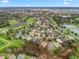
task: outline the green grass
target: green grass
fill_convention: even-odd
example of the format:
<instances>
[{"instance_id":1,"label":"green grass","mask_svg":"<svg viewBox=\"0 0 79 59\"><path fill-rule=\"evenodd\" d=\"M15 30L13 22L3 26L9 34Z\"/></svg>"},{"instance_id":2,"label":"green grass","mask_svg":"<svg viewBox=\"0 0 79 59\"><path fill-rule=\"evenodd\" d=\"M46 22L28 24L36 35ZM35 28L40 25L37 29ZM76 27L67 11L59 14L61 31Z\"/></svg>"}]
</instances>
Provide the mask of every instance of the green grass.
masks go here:
<instances>
[{"instance_id":1,"label":"green grass","mask_svg":"<svg viewBox=\"0 0 79 59\"><path fill-rule=\"evenodd\" d=\"M21 25L23 26L16 27L12 29L12 32L17 32L15 31L27 29L31 26L25 25Z\"/></svg>"},{"instance_id":2,"label":"green grass","mask_svg":"<svg viewBox=\"0 0 79 59\"><path fill-rule=\"evenodd\" d=\"M52 48L52 53L57 54L58 50L57 48Z\"/></svg>"},{"instance_id":3,"label":"green grass","mask_svg":"<svg viewBox=\"0 0 79 59\"><path fill-rule=\"evenodd\" d=\"M28 55L26 55L24 59L30 59L30 56Z\"/></svg>"},{"instance_id":4,"label":"green grass","mask_svg":"<svg viewBox=\"0 0 79 59\"><path fill-rule=\"evenodd\" d=\"M10 41L8 41L2 38L0 38L0 50L2 51L4 48L9 47L10 43Z\"/></svg>"},{"instance_id":5,"label":"green grass","mask_svg":"<svg viewBox=\"0 0 79 59\"><path fill-rule=\"evenodd\" d=\"M79 59L79 57L74 55L73 55L68 58L70 59Z\"/></svg>"},{"instance_id":6,"label":"green grass","mask_svg":"<svg viewBox=\"0 0 79 59\"><path fill-rule=\"evenodd\" d=\"M35 21L34 17L30 17L26 19L27 23L33 24Z\"/></svg>"},{"instance_id":7,"label":"green grass","mask_svg":"<svg viewBox=\"0 0 79 59\"><path fill-rule=\"evenodd\" d=\"M79 17L78 17L76 18L74 19L79 22Z\"/></svg>"},{"instance_id":8,"label":"green grass","mask_svg":"<svg viewBox=\"0 0 79 59\"><path fill-rule=\"evenodd\" d=\"M51 24L56 25L57 25L56 21L51 18Z\"/></svg>"},{"instance_id":9,"label":"green grass","mask_svg":"<svg viewBox=\"0 0 79 59\"><path fill-rule=\"evenodd\" d=\"M11 47L21 48L24 44L24 41L22 40L11 40Z\"/></svg>"},{"instance_id":10,"label":"green grass","mask_svg":"<svg viewBox=\"0 0 79 59\"><path fill-rule=\"evenodd\" d=\"M0 28L0 33L4 33L8 32L9 29L6 27L4 28Z\"/></svg>"},{"instance_id":11,"label":"green grass","mask_svg":"<svg viewBox=\"0 0 79 59\"><path fill-rule=\"evenodd\" d=\"M14 24L18 23L17 20L11 19L13 20L9 20L8 22L10 25L14 25Z\"/></svg>"},{"instance_id":12,"label":"green grass","mask_svg":"<svg viewBox=\"0 0 79 59\"><path fill-rule=\"evenodd\" d=\"M78 27L79 27L79 24L75 25Z\"/></svg>"},{"instance_id":13,"label":"green grass","mask_svg":"<svg viewBox=\"0 0 79 59\"><path fill-rule=\"evenodd\" d=\"M79 48L76 48L76 50L79 54Z\"/></svg>"}]
</instances>

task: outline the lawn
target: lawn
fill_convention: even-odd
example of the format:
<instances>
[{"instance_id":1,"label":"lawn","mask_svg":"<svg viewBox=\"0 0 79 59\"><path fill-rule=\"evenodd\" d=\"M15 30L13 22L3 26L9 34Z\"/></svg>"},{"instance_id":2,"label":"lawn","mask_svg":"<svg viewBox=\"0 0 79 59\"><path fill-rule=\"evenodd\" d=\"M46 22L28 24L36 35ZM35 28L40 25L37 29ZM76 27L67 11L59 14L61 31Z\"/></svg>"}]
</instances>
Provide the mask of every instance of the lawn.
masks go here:
<instances>
[{"instance_id":1,"label":"lawn","mask_svg":"<svg viewBox=\"0 0 79 59\"><path fill-rule=\"evenodd\" d=\"M79 59L79 57L77 56L72 55L72 57L71 55L69 59Z\"/></svg>"},{"instance_id":2,"label":"lawn","mask_svg":"<svg viewBox=\"0 0 79 59\"><path fill-rule=\"evenodd\" d=\"M27 55L26 54L25 59L30 59L30 57L31 56Z\"/></svg>"},{"instance_id":3,"label":"lawn","mask_svg":"<svg viewBox=\"0 0 79 59\"><path fill-rule=\"evenodd\" d=\"M10 43L10 41L8 41L0 37L0 50L5 49L3 48L9 47Z\"/></svg>"},{"instance_id":4,"label":"lawn","mask_svg":"<svg viewBox=\"0 0 79 59\"><path fill-rule=\"evenodd\" d=\"M8 22L10 25L14 25L18 23L17 20L11 19L13 20L9 20Z\"/></svg>"},{"instance_id":5,"label":"lawn","mask_svg":"<svg viewBox=\"0 0 79 59\"><path fill-rule=\"evenodd\" d=\"M0 28L0 33L4 33L8 32L9 28L5 27L6 28Z\"/></svg>"},{"instance_id":6,"label":"lawn","mask_svg":"<svg viewBox=\"0 0 79 59\"><path fill-rule=\"evenodd\" d=\"M31 17L30 17L26 19L27 23L32 24L35 22L35 19Z\"/></svg>"},{"instance_id":7,"label":"lawn","mask_svg":"<svg viewBox=\"0 0 79 59\"><path fill-rule=\"evenodd\" d=\"M21 48L24 44L24 41L22 40L11 40L11 47Z\"/></svg>"},{"instance_id":8,"label":"lawn","mask_svg":"<svg viewBox=\"0 0 79 59\"><path fill-rule=\"evenodd\" d=\"M79 18L78 16L75 20L79 22Z\"/></svg>"}]
</instances>

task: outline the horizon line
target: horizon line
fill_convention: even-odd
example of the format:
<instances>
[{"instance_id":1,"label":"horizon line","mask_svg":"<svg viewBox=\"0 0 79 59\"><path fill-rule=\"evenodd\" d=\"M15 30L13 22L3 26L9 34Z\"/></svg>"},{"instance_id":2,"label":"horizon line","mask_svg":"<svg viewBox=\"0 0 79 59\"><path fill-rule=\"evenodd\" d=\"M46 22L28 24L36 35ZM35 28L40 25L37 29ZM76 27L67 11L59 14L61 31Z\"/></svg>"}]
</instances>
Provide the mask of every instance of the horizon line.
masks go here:
<instances>
[{"instance_id":1,"label":"horizon line","mask_svg":"<svg viewBox=\"0 0 79 59\"><path fill-rule=\"evenodd\" d=\"M54 7L58 8L57 7L63 8L64 7L69 8L67 7L72 8L70 7L75 8L79 8L79 6L75 7L77 6L48 6L50 7L46 6L41 7L43 6L36 6L38 7L34 6L30 7L24 6L8 6L6 7L0 7L1 8L9 8L12 7L10 8L18 7L16 8L20 7L23 8L21 7L30 8L56 8Z\"/></svg>"}]
</instances>

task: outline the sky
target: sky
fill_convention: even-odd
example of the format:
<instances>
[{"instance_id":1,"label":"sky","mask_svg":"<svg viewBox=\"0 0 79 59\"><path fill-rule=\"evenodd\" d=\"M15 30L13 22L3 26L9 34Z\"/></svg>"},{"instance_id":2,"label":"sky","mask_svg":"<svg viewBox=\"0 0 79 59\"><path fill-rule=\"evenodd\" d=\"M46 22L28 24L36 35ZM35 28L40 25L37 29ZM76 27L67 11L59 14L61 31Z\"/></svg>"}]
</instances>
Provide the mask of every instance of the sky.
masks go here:
<instances>
[{"instance_id":1,"label":"sky","mask_svg":"<svg viewBox=\"0 0 79 59\"><path fill-rule=\"evenodd\" d=\"M0 0L0 7L79 7L79 0Z\"/></svg>"}]
</instances>

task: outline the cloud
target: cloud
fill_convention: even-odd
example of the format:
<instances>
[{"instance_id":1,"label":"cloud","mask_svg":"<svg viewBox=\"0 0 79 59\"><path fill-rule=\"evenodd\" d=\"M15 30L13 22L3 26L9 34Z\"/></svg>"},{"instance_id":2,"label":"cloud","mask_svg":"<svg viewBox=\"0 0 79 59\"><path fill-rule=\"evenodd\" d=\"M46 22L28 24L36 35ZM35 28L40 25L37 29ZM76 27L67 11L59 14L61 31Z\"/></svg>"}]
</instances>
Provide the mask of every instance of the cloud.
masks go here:
<instances>
[{"instance_id":1,"label":"cloud","mask_svg":"<svg viewBox=\"0 0 79 59\"><path fill-rule=\"evenodd\" d=\"M73 0L64 0L64 4L67 5Z\"/></svg>"},{"instance_id":2,"label":"cloud","mask_svg":"<svg viewBox=\"0 0 79 59\"><path fill-rule=\"evenodd\" d=\"M68 0L71 1L73 0Z\"/></svg>"},{"instance_id":3,"label":"cloud","mask_svg":"<svg viewBox=\"0 0 79 59\"><path fill-rule=\"evenodd\" d=\"M1 0L1 3L9 3L9 0Z\"/></svg>"},{"instance_id":4,"label":"cloud","mask_svg":"<svg viewBox=\"0 0 79 59\"><path fill-rule=\"evenodd\" d=\"M32 6L28 4L26 5L25 6L25 7L29 7Z\"/></svg>"},{"instance_id":5,"label":"cloud","mask_svg":"<svg viewBox=\"0 0 79 59\"><path fill-rule=\"evenodd\" d=\"M63 0L66 1L68 0Z\"/></svg>"},{"instance_id":6,"label":"cloud","mask_svg":"<svg viewBox=\"0 0 79 59\"><path fill-rule=\"evenodd\" d=\"M66 1L73 1L71 0L63 0Z\"/></svg>"},{"instance_id":7,"label":"cloud","mask_svg":"<svg viewBox=\"0 0 79 59\"><path fill-rule=\"evenodd\" d=\"M64 0L64 4L67 5L73 0Z\"/></svg>"},{"instance_id":8,"label":"cloud","mask_svg":"<svg viewBox=\"0 0 79 59\"><path fill-rule=\"evenodd\" d=\"M64 3L65 5L69 4L66 0Z\"/></svg>"},{"instance_id":9,"label":"cloud","mask_svg":"<svg viewBox=\"0 0 79 59\"><path fill-rule=\"evenodd\" d=\"M73 0L64 0L64 2L68 2Z\"/></svg>"}]
</instances>

